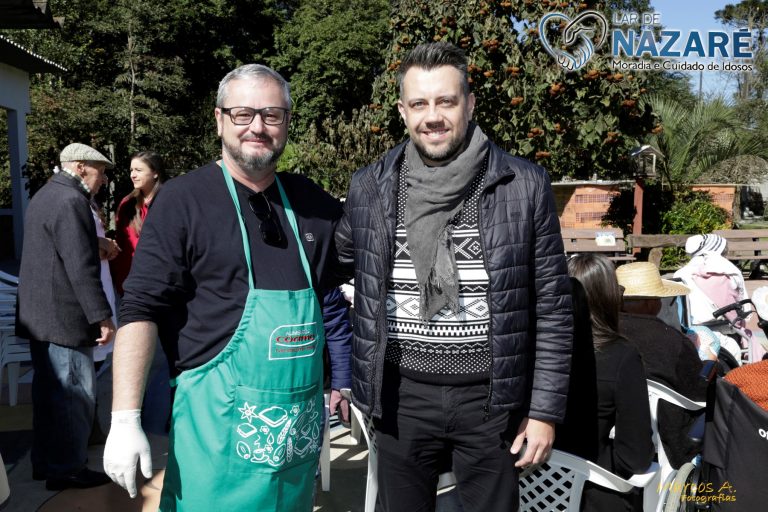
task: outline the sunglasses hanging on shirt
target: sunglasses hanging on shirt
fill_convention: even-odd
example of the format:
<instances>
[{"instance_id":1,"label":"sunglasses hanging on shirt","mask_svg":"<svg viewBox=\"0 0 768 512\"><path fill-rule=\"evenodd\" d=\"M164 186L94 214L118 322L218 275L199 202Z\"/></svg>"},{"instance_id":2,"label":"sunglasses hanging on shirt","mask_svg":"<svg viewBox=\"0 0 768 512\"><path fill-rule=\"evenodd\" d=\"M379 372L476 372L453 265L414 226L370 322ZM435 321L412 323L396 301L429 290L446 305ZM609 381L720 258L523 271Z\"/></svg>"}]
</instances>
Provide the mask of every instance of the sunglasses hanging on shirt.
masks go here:
<instances>
[{"instance_id":1,"label":"sunglasses hanging on shirt","mask_svg":"<svg viewBox=\"0 0 768 512\"><path fill-rule=\"evenodd\" d=\"M260 232L263 241L270 245L278 245L282 240L282 232L275 213L268 199L262 192L249 196L248 201L250 208L260 222Z\"/></svg>"}]
</instances>

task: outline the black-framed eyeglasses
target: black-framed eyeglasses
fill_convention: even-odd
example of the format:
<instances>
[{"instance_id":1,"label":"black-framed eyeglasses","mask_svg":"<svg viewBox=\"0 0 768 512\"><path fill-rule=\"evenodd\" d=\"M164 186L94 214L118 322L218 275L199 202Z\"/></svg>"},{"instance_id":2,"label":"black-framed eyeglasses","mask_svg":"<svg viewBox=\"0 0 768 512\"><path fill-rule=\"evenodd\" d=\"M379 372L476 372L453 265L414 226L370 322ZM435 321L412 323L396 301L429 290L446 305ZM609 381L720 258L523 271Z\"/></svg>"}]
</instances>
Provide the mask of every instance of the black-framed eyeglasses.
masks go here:
<instances>
[{"instance_id":1,"label":"black-framed eyeglasses","mask_svg":"<svg viewBox=\"0 0 768 512\"><path fill-rule=\"evenodd\" d=\"M228 114L234 125L248 125L252 123L257 113L261 118L263 123L267 125L280 125L284 123L289 110L281 107L267 107L259 109L255 109L250 107L232 107L228 108L219 108L223 114Z\"/></svg>"},{"instance_id":2,"label":"black-framed eyeglasses","mask_svg":"<svg viewBox=\"0 0 768 512\"><path fill-rule=\"evenodd\" d=\"M249 196L248 201L251 210L260 221L260 232L263 241L270 245L275 245L282 241L282 234L273 209L267 197L262 192Z\"/></svg>"}]
</instances>

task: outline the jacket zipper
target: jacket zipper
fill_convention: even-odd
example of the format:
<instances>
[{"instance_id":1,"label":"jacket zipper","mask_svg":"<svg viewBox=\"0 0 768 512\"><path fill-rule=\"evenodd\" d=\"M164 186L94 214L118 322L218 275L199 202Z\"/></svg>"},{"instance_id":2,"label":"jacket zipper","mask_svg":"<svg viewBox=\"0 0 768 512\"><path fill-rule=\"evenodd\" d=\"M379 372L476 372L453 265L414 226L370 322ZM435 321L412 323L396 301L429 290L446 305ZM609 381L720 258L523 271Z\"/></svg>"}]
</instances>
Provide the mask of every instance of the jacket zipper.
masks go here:
<instances>
[{"instance_id":1,"label":"jacket zipper","mask_svg":"<svg viewBox=\"0 0 768 512\"><path fill-rule=\"evenodd\" d=\"M380 358L382 347L386 348L386 337L385 322L382 322L382 312L386 303L386 290L388 277L388 273L384 271L379 290L379 307L376 313L376 329L380 338L385 341L377 345L373 358L371 368L372 374L368 376L371 383L371 394L373 401L371 408L371 417L379 417L381 413L381 401L377 391L381 386L381 381L383 378L383 371L378 371L378 362ZM372 216L377 232L382 233L384 237L384 242L385 248L390 247L388 243L389 237L389 233L386 227L386 223L383 217L383 212L378 209L373 209ZM369 204L373 205L377 203L373 200L376 196L376 185L374 181L374 174L371 172L363 182L364 190L371 200ZM391 251L387 251L387 260L385 263L387 269L391 268Z\"/></svg>"},{"instance_id":2,"label":"jacket zipper","mask_svg":"<svg viewBox=\"0 0 768 512\"><path fill-rule=\"evenodd\" d=\"M490 273L487 262L487 253L483 234L484 220L482 207L482 200L485 193L485 185L480 193L477 201L478 223L478 229L483 265L488 277L488 287L486 291L486 298L488 306L489 316L488 332L489 350L491 359L491 363L489 379L489 389L487 398L483 407L484 417L484 421L488 420L490 416L490 409L493 387L493 371L494 367L493 344L492 319L493 315L491 304L491 298Z\"/></svg>"}]
</instances>

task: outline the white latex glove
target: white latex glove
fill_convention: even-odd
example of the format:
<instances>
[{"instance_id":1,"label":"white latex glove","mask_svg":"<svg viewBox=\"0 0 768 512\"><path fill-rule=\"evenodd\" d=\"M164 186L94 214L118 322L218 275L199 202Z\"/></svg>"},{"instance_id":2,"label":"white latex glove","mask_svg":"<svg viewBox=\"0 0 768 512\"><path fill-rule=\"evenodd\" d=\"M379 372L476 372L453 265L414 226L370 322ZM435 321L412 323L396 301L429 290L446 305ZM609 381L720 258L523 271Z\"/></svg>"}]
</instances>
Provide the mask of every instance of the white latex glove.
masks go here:
<instances>
[{"instance_id":1,"label":"white latex glove","mask_svg":"<svg viewBox=\"0 0 768 512\"><path fill-rule=\"evenodd\" d=\"M344 298L349 302L352 307L354 307L354 292L355 290L353 285L346 283L348 284L343 284L339 287L341 291Z\"/></svg>"},{"instance_id":2,"label":"white latex glove","mask_svg":"<svg viewBox=\"0 0 768 512\"><path fill-rule=\"evenodd\" d=\"M141 464L141 471L145 478L152 478L152 466L150 448L147 438L141 427L141 409L113 411L110 431L106 443L104 453L104 469L106 474L116 483L128 491L131 498L135 498L137 494L136 477L137 459Z\"/></svg>"}]
</instances>

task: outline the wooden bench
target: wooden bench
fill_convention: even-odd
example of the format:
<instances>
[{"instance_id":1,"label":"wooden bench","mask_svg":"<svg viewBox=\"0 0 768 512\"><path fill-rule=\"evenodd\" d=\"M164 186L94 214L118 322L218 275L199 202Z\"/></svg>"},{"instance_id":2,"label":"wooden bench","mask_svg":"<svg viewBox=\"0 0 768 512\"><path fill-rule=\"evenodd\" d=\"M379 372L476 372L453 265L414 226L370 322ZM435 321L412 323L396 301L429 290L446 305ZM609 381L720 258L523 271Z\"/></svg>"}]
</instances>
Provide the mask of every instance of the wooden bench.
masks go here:
<instances>
[{"instance_id":1,"label":"wooden bench","mask_svg":"<svg viewBox=\"0 0 768 512\"><path fill-rule=\"evenodd\" d=\"M603 255L614 261L632 261L636 258L627 253L627 247L623 237L623 233L619 228L606 227L604 228L563 228L561 231L565 252L568 255L580 253L598 253Z\"/></svg>"},{"instance_id":2,"label":"wooden bench","mask_svg":"<svg viewBox=\"0 0 768 512\"><path fill-rule=\"evenodd\" d=\"M749 279L759 279L761 274L760 267L761 262L768 259L768 229L757 229L751 230L747 229L745 230L718 230L714 232L727 240L726 250L723 256L729 260L738 263L745 262L751 262Z\"/></svg>"},{"instance_id":3,"label":"wooden bench","mask_svg":"<svg viewBox=\"0 0 768 512\"><path fill-rule=\"evenodd\" d=\"M768 259L768 229L758 229L756 230L718 230L713 232L726 239L726 249L722 256L737 264L746 261L751 263L749 279L758 279L760 275L760 262ZM693 234L642 234L640 235L627 235L627 243L633 249L642 249L647 248L651 249L647 259L658 267L660 263L663 247L675 247L684 248L687 239Z\"/></svg>"},{"instance_id":4,"label":"wooden bench","mask_svg":"<svg viewBox=\"0 0 768 512\"><path fill-rule=\"evenodd\" d=\"M685 247L686 240L693 235L685 234L629 234L626 240L631 249L650 249L647 260L652 263L658 268L661 262L663 248L670 247L677 247L681 248Z\"/></svg>"}]
</instances>

